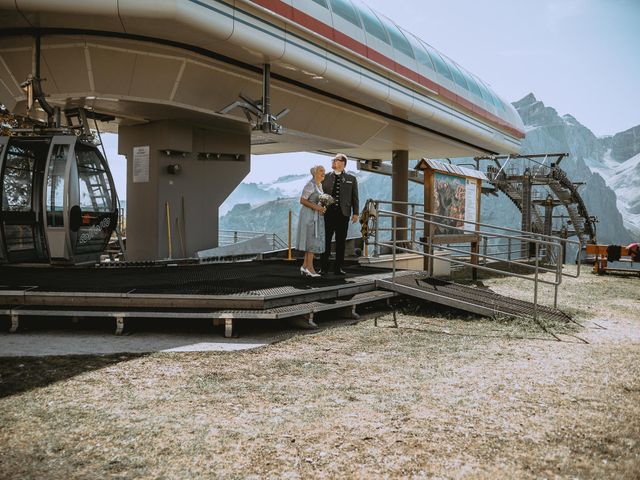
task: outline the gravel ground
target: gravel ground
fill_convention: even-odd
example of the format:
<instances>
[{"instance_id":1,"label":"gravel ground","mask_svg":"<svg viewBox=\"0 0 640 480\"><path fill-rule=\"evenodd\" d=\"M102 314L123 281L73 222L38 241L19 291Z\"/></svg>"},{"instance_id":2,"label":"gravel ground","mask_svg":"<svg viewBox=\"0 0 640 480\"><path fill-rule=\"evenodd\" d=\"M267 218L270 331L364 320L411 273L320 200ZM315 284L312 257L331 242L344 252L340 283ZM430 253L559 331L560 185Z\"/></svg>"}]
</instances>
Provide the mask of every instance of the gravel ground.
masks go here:
<instances>
[{"instance_id":1,"label":"gravel ground","mask_svg":"<svg viewBox=\"0 0 640 480\"><path fill-rule=\"evenodd\" d=\"M93 356L0 358L0 478L444 478L640 478L640 280L633 278L597 277L585 272L581 278L564 283L559 303L581 324L555 325L505 319L484 319L426 305L406 304L398 317L400 328L392 328L391 314L381 312L377 328L370 317L355 325L326 328L313 335L299 335L259 349L237 352L188 352ZM526 298L524 281L502 279L484 281L496 291Z\"/></svg>"}]
</instances>

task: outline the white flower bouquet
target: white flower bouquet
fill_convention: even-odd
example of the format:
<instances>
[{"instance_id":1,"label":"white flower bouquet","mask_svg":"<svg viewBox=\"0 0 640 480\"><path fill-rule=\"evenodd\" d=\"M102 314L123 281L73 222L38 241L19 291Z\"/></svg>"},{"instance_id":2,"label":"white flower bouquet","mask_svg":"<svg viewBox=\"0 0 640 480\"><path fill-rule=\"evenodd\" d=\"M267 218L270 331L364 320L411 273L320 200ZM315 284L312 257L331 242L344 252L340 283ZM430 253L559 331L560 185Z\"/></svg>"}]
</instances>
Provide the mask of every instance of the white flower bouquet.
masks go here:
<instances>
[{"instance_id":1,"label":"white flower bouquet","mask_svg":"<svg viewBox=\"0 0 640 480\"><path fill-rule=\"evenodd\" d=\"M326 209L326 208L335 203L335 200L331 195L324 193L319 196L318 204Z\"/></svg>"}]
</instances>

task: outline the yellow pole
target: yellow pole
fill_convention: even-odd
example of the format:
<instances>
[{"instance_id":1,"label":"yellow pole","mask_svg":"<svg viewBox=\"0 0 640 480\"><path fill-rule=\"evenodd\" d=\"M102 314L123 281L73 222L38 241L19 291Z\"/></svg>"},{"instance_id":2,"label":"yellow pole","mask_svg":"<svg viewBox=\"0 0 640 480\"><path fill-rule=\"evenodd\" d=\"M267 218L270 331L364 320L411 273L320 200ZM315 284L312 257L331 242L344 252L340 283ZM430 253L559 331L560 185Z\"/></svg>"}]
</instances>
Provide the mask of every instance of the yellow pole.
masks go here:
<instances>
[{"instance_id":1,"label":"yellow pole","mask_svg":"<svg viewBox=\"0 0 640 480\"><path fill-rule=\"evenodd\" d=\"M165 202L166 215L167 223L168 246L169 257L171 260L172 256L172 247L171 228L170 213L170 209L169 202Z\"/></svg>"},{"instance_id":2,"label":"yellow pole","mask_svg":"<svg viewBox=\"0 0 640 480\"><path fill-rule=\"evenodd\" d=\"M293 211L289 210L288 219L288 255L287 260L290 261L294 260L292 256L292 212Z\"/></svg>"}]
</instances>

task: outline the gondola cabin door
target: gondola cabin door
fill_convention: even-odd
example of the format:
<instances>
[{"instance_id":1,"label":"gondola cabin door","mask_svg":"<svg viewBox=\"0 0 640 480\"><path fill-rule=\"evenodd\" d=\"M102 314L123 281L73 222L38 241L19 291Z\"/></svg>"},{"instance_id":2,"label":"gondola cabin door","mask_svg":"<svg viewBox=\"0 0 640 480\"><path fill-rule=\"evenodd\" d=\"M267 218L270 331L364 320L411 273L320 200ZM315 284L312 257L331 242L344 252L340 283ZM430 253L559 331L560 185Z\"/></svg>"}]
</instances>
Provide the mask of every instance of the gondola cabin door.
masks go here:
<instances>
[{"instance_id":1,"label":"gondola cabin door","mask_svg":"<svg viewBox=\"0 0 640 480\"><path fill-rule=\"evenodd\" d=\"M70 260L72 256L72 247L75 243L77 231L73 232L71 222L71 208L79 204L78 182L74 156L75 136L54 136L52 139L45 168L45 182L46 187L43 198L43 210L45 214L45 234L49 249L50 261L55 262L60 261L65 262Z\"/></svg>"},{"instance_id":2,"label":"gondola cabin door","mask_svg":"<svg viewBox=\"0 0 640 480\"><path fill-rule=\"evenodd\" d=\"M12 263L27 263L47 261L49 257L44 237L42 192L45 164L50 148L50 138L24 137L15 137L1 136L0 141L0 187L1 199L0 226L0 260Z\"/></svg>"},{"instance_id":3,"label":"gondola cabin door","mask_svg":"<svg viewBox=\"0 0 640 480\"><path fill-rule=\"evenodd\" d=\"M0 136L0 179L3 170L4 160L8 142L9 138ZM0 231L0 263L6 261L5 248L2 231ZM4 209L5 199L6 195L3 194L0 198L0 208ZM0 225L0 229L2 229L2 225ZM2 186L0 184L0 189Z\"/></svg>"}]
</instances>

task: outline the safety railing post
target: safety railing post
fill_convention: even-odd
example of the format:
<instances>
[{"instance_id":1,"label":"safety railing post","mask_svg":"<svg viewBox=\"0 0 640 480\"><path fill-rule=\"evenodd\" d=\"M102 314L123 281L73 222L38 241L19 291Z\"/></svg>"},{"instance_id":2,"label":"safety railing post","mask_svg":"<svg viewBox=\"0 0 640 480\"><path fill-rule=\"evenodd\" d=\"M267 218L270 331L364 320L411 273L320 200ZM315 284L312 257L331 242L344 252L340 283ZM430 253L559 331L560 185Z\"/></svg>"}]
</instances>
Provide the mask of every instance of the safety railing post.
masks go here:
<instances>
[{"instance_id":1,"label":"safety railing post","mask_svg":"<svg viewBox=\"0 0 640 480\"><path fill-rule=\"evenodd\" d=\"M508 261L511 262L512 258L512 242L511 238L508 238L508 249L507 253L508 257Z\"/></svg>"},{"instance_id":2,"label":"safety railing post","mask_svg":"<svg viewBox=\"0 0 640 480\"><path fill-rule=\"evenodd\" d=\"M538 316L538 295L539 263L539 244L536 240L535 245L535 268L534 291L534 313L533 317L537 322Z\"/></svg>"},{"instance_id":3,"label":"safety railing post","mask_svg":"<svg viewBox=\"0 0 640 480\"><path fill-rule=\"evenodd\" d=\"M288 248L288 255L287 259L288 261L292 261L293 260L292 253L292 212L293 211L289 210L288 215L288 244L287 242Z\"/></svg>"},{"instance_id":4,"label":"safety railing post","mask_svg":"<svg viewBox=\"0 0 640 480\"><path fill-rule=\"evenodd\" d=\"M434 255L433 245L432 230L431 225L429 222L428 231L428 252L427 269L428 277L432 277L434 272L434 264L433 253Z\"/></svg>"},{"instance_id":5,"label":"safety railing post","mask_svg":"<svg viewBox=\"0 0 640 480\"><path fill-rule=\"evenodd\" d=\"M556 267L556 279L554 293L554 308L557 308L558 298L558 294L559 286L562 280L562 267L561 258L562 254L561 253L562 247L561 243L557 243L556 246L557 250Z\"/></svg>"},{"instance_id":6,"label":"safety railing post","mask_svg":"<svg viewBox=\"0 0 640 480\"><path fill-rule=\"evenodd\" d=\"M415 204L411 204L411 238L410 236L411 245L412 249L415 249L416 236L416 232L417 224L415 216Z\"/></svg>"},{"instance_id":7,"label":"safety railing post","mask_svg":"<svg viewBox=\"0 0 640 480\"><path fill-rule=\"evenodd\" d=\"M396 272L396 248L397 236L396 215L392 215L392 235L393 241L392 243L393 247L392 258L393 258L392 263L392 280L395 284Z\"/></svg>"},{"instance_id":8,"label":"safety railing post","mask_svg":"<svg viewBox=\"0 0 640 480\"><path fill-rule=\"evenodd\" d=\"M485 265L487 264L488 244L488 237L484 236L483 237L483 265Z\"/></svg>"},{"instance_id":9,"label":"safety railing post","mask_svg":"<svg viewBox=\"0 0 640 480\"><path fill-rule=\"evenodd\" d=\"M374 257L379 257L380 253L379 238L379 220L380 214L376 215L374 223L375 223L375 227L374 248ZM375 207L375 211L379 213L379 202L374 203Z\"/></svg>"}]
</instances>

